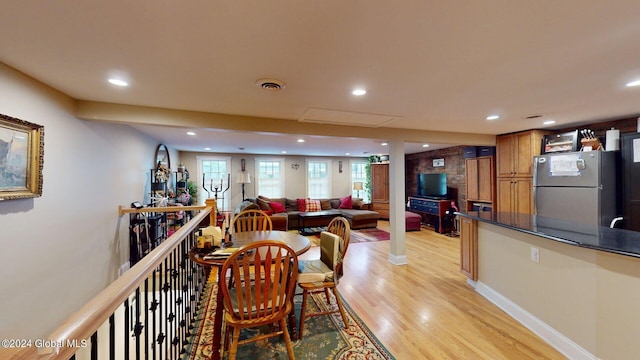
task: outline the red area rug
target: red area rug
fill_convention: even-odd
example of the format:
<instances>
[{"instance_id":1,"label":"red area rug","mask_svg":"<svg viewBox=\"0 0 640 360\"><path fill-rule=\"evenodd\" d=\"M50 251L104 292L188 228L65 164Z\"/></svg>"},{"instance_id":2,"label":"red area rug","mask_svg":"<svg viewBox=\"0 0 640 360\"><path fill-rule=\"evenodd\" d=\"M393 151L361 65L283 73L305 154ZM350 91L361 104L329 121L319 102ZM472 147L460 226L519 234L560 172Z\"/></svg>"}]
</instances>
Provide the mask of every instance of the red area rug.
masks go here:
<instances>
[{"instance_id":1,"label":"red area rug","mask_svg":"<svg viewBox=\"0 0 640 360\"><path fill-rule=\"evenodd\" d=\"M351 242L371 242L388 240L390 239L390 235L387 231L375 228L370 229L352 230L351 233Z\"/></svg>"}]
</instances>

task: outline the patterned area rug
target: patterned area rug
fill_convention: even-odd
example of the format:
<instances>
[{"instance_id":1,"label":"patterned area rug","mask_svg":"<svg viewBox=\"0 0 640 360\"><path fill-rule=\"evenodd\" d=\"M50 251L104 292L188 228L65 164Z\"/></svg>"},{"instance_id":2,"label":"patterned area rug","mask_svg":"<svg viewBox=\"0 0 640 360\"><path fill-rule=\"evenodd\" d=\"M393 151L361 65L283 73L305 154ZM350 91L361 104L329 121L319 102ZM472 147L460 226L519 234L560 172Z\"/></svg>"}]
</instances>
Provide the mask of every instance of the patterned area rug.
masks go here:
<instances>
[{"instance_id":1,"label":"patterned area rug","mask_svg":"<svg viewBox=\"0 0 640 360\"><path fill-rule=\"evenodd\" d=\"M294 341L294 351L296 359L395 359L366 327L343 299L343 303L349 319L349 327L346 331L339 313L309 318L305 321L304 339ZM213 283L209 283L210 291L204 292L209 296L203 296L196 326L197 331L188 345L182 359L187 360L194 360L209 359L211 355L213 328L213 318L215 311L215 293L218 287ZM271 359L287 359L285 344L281 337L275 337L270 339L239 346L236 359L266 360ZM295 296L296 319L298 319L301 303L301 296ZM324 309L327 303L323 299L324 294L311 295L318 298L317 302ZM307 307L310 312L319 311L314 301L308 301ZM254 336L258 329L252 333L248 330L240 336ZM335 306L335 299L332 298L332 306Z\"/></svg>"},{"instance_id":2,"label":"patterned area rug","mask_svg":"<svg viewBox=\"0 0 640 360\"><path fill-rule=\"evenodd\" d=\"M388 240L390 239L390 235L387 231L375 228L370 229L352 230L351 233L351 242L370 242Z\"/></svg>"}]
</instances>

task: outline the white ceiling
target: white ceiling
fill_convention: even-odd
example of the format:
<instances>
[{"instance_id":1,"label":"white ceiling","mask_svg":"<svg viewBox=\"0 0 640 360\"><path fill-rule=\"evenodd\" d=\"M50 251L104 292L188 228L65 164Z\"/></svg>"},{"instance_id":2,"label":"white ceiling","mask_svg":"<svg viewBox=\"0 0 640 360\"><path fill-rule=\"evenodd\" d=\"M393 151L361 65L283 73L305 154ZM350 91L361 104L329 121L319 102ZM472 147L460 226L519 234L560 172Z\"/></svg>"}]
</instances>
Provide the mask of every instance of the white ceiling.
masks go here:
<instances>
[{"instance_id":1,"label":"white ceiling","mask_svg":"<svg viewBox=\"0 0 640 360\"><path fill-rule=\"evenodd\" d=\"M316 110L339 112L358 120L372 116L384 119L384 127L484 134L496 134L542 127L542 120L556 119L555 128L640 114L640 88L624 87L628 81L640 79L640 2L629 0L580 0L408 1L266 0L225 1L211 0L175 1L142 0L128 1L24 0L0 2L0 61L76 99L112 103L282 119L297 121ZM275 134L256 136L204 129L198 132L214 135L202 143L220 144L223 140L230 149L244 148L251 153L280 152L294 137ZM316 137L304 146L327 146L317 154L379 152L379 141L350 139L348 143ZM140 126L142 130L178 149L193 150L194 139L182 136L182 130ZM265 91L254 84L260 78L275 78L287 84L281 92ZM120 76L130 81L129 88L117 88L105 82L108 76ZM366 87L368 94L360 98L349 93L357 86ZM484 117L496 112L502 118L488 122ZM526 115L543 114L541 118L526 120ZM409 152L425 150L419 144ZM433 144L430 149L451 144Z\"/></svg>"}]
</instances>

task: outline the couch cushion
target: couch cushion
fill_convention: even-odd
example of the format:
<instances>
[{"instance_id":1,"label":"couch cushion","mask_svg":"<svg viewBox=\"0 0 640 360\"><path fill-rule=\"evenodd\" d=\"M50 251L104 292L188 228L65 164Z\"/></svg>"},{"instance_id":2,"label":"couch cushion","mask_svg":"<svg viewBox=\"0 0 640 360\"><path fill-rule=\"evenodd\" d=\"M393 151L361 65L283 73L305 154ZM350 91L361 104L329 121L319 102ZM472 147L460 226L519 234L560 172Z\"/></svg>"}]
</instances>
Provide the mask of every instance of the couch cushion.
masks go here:
<instances>
[{"instance_id":1,"label":"couch cushion","mask_svg":"<svg viewBox=\"0 0 640 360\"><path fill-rule=\"evenodd\" d=\"M297 200L293 199L286 199L285 207L287 211L299 211L297 203Z\"/></svg>"},{"instance_id":2,"label":"couch cushion","mask_svg":"<svg viewBox=\"0 0 640 360\"><path fill-rule=\"evenodd\" d=\"M353 207L352 203L352 199L351 195L349 195L342 198L340 198L340 204L339 209L352 209Z\"/></svg>"}]
</instances>

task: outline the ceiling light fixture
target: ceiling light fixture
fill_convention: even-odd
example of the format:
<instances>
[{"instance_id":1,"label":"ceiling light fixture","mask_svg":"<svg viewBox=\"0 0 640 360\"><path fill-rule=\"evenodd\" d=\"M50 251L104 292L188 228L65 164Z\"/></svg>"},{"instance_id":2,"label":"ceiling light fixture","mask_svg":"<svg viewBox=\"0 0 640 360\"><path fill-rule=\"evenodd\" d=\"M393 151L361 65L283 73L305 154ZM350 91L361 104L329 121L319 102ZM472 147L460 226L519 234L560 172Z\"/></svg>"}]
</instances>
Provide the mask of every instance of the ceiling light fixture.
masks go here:
<instances>
[{"instance_id":1,"label":"ceiling light fixture","mask_svg":"<svg viewBox=\"0 0 640 360\"><path fill-rule=\"evenodd\" d=\"M122 87L126 87L129 85L128 82L127 82L123 80L114 78L110 78L109 80L108 78L108 82L114 85Z\"/></svg>"},{"instance_id":2,"label":"ceiling light fixture","mask_svg":"<svg viewBox=\"0 0 640 360\"><path fill-rule=\"evenodd\" d=\"M423 144L422 147L424 148L429 147L429 144Z\"/></svg>"},{"instance_id":3,"label":"ceiling light fixture","mask_svg":"<svg viewBox=\"0 0 640 360\"><path fill-rule=\"evenodd\" d=\"M354 89L352 92L353 95L358 96L362 96L366 94L368 92L364 89L358 88L359 89Z\"/></svg>"},{"instance_id":4,"label":"ceiling light fixture","mask_svg":"<svg viewBox=\"0 0 640 360\"><path fill-rule=\"evenodd\" d=\"M288 152L283 150L283 151L280 153L285 154Z\"/></svg>"},{"instance_id":5,"label":"ceiling light fixture","mask_svg":"<svg viewBox=\"0 0 640 360\"><path fill-rule=\"evenodd\" d=\"M283 82L279 80L275 79L263 78L264 79L259 79L256 81L256 85L261 88L265 90L272 91L278 91L282 90L286 88L286 84Z\"/></svg>"},{"instance_id":6,"label":"ceiling light fixture","mask_svg":"<svg viewBox=\"0 0 640 360\"><path fill-rule=\"evenodd\" d=\"M299 143L303 143L306 141L303 139L298 139L297 142Z\"/></svg>"},{"instance_id":7,"label":"ceiling light fixture","mask_svg":"<svg viewBox=\"0 0 640 360\"><path fill-rule=\"evenodd\" d=\"M639 86L640 84L640 80L635 80L637 81L633 81L626 84L627 87L632 87Z\"/></svg>"},{"instance_id":8,"label":"ceiling light fixture","mask_svg":"<svg viewBox=\"0 0 640 360\"><path fill-rule=\"evenodd\" d=\"M486 117L486 120L496 120L500 118L500 116L498 115L490 115Z\"/></svg>"},{"instance_id":9,"label":"ceiling light fixture","mask_svg":"<svg viewBox=\"0 0 640 360\"><path fill-rule=\"evenodd\" d=\"M351 154L348 152L346 152L345 155L348 156Z\"/></svg>"},{"instance_id":10,"label":"ceiling light fixture","mask_svg":"<svg viewBox=\"0 0 640 360\"><path fill-rule=\"evenodd\" d=\"M206 147L203 149L208 151L212 149L208 147L207 147Z\"/></svg>"},{"instance_id":11,"label":"ceiling light fixture","mask_svg":"<svg viewBox=\"0 0 640 360\"><path fill-rule=\"evenodd\" d=\"M196 133L192 131L189 131L185 133L190 136L195 136L196 134Z\"/></svg>"},{"instance_id":12,"label":"ceiling light fixture","mask_svg":"<svg viewBox=\"0 0 640 360\"><path fill-rule=\"evenodd\" d=\"M543 125L549 125L554 124L557 122L554 120L547 120L543 122Z\"/></svg>"},{"instance_id":13,"label":"ceiling light fixture","mask_svg":"<svg viewBox=\"0 0 640 360\"><path fill-rule=\"evenodd\" d=\"M386 146L389 144L385 142L382 142L381 144L382 146Z\"/></svg>"}]
</instances>

